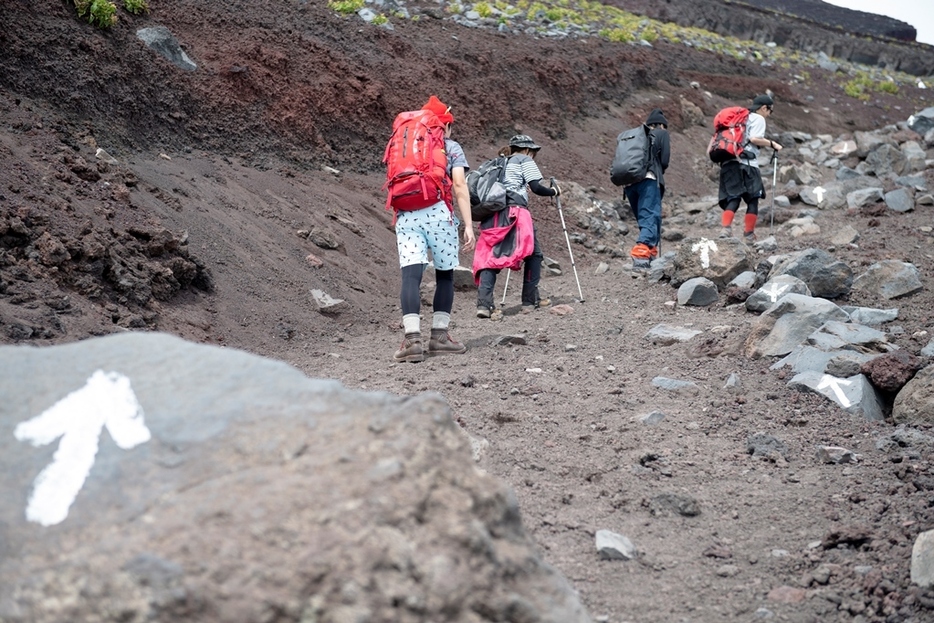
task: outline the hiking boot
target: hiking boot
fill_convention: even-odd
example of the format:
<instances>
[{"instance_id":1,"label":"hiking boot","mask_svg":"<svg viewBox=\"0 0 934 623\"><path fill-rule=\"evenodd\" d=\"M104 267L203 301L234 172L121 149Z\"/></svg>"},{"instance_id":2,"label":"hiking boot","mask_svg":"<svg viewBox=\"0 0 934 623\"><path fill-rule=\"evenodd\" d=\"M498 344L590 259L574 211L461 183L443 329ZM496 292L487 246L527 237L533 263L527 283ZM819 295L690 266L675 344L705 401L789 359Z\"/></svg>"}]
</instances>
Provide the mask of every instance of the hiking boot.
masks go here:
<instances>
[{"instance_id":1,"label":"hiking boot","mask_svg":"<svg viewBox=\"0 0 934 623\"><path fill-rule=\"evenodd\" d=\"M525 314L530 313L535 310L541 307L549 307L551 303L550 299L546 298L538 299L538 302L534 304L524 302L522 303L521 312Z\"/></svg>"},{"instance_id":2,"label":"hiking boot","mask_svg":"<svg viewBox=\"0 0 934 623\"><path fill-rule=\"evenodd\" d=\"M446 329L432 329L428 349L429 356L445 354L461 354L467 352L467 346L454 340L450 335Z\"/></svg>"},{"instance_id":3,"label":"hiking boot","mask_svg":"<svg viewBox=\"0 0 934 623\"><path fill-rule=\"evenodd\" d=\"M729 238L733 237L732 230L730 226L726 226L721 229L718 238L724 239L725 238Z\"/></svg>"},{"instance_id":4,"label":"hiking boot","mask_svg":"<svg viewBox=\"0 0 934 623\"><path fill-rule=\"evenodd\" d=\"M491 311L489 308L482 306L478 306L476 312L476 318L486 319L491 317Z\"/></svg>"},{"instance_id":5,"label":"hiking boot","mask_svg":"<svg viewBox=\"0 0 934 623\"><path fill-rule=\"evenodd\" d=\"M745 243L749 244L753 244L757 241L757 237L754 231L745 232L743 237Z\"/></svg>"},{"instance_id":6,"label":"hiking boot","mask_svg":"<svg viewBox=\"0 0 934 623\"><path fill-rule=\"evenodd\" d=\"M631 256L634 262L637 260L642 260L651 261L652 256L650 247L644 243L637 243L633 248L631 252Z\"/></svg>"},{"instance_id":7,"label":"hiking boot","mask_svg":"<svg viewBox=\"0 0 934 623\"><path fill-rule=\"evenodd\" d=\"M650 260L656 260L659 254L659 251L657 246L650 246L649 249L650 256Z\"/></svg>"},{"instance_id":8,"label":"hiking boot","mask_svg":"<svg viewBox=\"0 0 934 623\"><path fill-rule=\"evenodd\" d=\"M399 350L394 353L394 360L401 362L411 362L415 363L424 361L425 357L422 346L421 338L421 334L417 333L406 334Z\"/></svg>"},{"instance_id":9,"label":"hiking boot","mask_svg":"<svg viewBox=\"0 0 934 623\"><path fill-rule=\"evenodd\" d=\"M634 272L639 271L646 271L650 270L651 266L651 260L646 258L645 259L639 258L633 258L633 262L632 269Z\"/></svg>"}]
</instances>

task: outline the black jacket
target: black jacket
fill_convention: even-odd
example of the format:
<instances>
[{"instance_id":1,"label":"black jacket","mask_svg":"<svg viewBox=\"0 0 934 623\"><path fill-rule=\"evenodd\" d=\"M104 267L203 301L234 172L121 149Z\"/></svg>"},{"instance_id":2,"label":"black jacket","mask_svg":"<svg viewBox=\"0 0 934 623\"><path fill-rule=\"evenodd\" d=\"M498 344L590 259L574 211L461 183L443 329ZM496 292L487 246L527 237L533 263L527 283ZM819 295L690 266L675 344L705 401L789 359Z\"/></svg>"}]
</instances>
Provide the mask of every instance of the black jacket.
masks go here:
<instances>
[{"instance_id":1,"label":"black jacket","mask_svg":"<svg viewBox=\"0 0 934 623\"><path fill-rule=\"evenodd\" d=\"M663 175L669 166L670 154L670 140L668 130L661 128L656 128L649 132L651 139L651 160L649 165L649 169L655 176L658 181L661 192L664 193L665 184Z\"/></svg>"}]
</instances>

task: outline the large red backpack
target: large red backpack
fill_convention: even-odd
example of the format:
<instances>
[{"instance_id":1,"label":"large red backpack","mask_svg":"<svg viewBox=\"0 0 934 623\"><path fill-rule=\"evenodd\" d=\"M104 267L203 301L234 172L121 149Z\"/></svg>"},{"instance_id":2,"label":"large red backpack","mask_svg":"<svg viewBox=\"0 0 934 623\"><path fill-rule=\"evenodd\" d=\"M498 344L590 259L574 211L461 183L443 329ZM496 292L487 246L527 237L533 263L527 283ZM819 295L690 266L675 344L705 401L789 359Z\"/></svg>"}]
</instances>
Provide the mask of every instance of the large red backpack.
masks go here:
<instances>
[{"instance_id":1,"label":"large red backpack","mask_svg":"<svg viewBox=\"0 0 934 623\"><path fill-rule=\"evenodd\" d=\"M410 211L428 207L443 199L451 209L451 183L447 173L447 157L445 149L445 128L436 114L428 110L419 110L399 113L393 122L393 131L385 150L383 161L387 166L387 179L383 188L388 190L386 209L397 211Z\"/></svg>"},{"instance_id":2,"label":"large red backpack","mask_svg":"<svg viewBox=\"0 0 934 623\"><path fill-rule=\"evenodd\" d=\"M712 162L720 164L740 157L746 146L746 129L749 113L748 108L736 106L724 108L714 117L714 128L715 132L708 147L708 154Z\"/></svg>"}]
</instances>

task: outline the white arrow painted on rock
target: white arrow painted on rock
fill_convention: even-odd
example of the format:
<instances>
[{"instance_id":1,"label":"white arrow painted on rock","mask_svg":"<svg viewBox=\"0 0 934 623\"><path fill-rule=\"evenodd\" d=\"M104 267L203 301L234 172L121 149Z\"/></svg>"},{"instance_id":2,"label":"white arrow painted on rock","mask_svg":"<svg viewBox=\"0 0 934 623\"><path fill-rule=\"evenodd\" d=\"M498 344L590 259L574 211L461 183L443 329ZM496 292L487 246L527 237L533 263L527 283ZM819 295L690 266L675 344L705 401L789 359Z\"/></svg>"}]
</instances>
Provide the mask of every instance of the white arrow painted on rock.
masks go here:
<instances>
[{"instance_id":1,"label":"white arrow painted on rock","mask_svg":"<svg viewBox=\"0 0 934 623\"><path fill-rule=\"evenodd\" d=\"M823 195L826 191L827 190L819 186L813 189L814 192L817 198L818 204L822 203Z\"/></svg>"},{"instance_id":2,"label":"white arrow painted on rock","mask_svg":"<svg viewBox=\"0 0 934 623\"><path fill-rule=\"evenodd\" d=\"M709 268L710 264L710 251L716 252L718 251L718 247L715 241L704 238L699 239L701 240L692 245L692 252L696 253L700 252L700 260L703 268Z\"/></svg>"},{"instance_id":3,"label":"white arrow painted on rock","mask_svg":"<svg viewBox=\"0 0 934 623\"><path fill-rule=\"evenodd\" d=\"M817 386L818 391L819 390L829 387L831 388L838 401L844 408L848 408L852 404L843 391L840 385L851 385L852 381L841 379L825 374Z\"/></svg>"},{"instance_id":4,"label":"white arrow painted on rock","mask_svg":"<svg viewBox=\"0 0 934 623\"><path fill-rule=\"evenodd\" d=\"M30 442L35 447L46 445L62 437L52 461L35 479L34 488L26 509L26 519L47 527L60 523L67 517L70 507L80 491L94 463L102 430L105 426L116 444L122 449L127 450L150 440L151 434L145 425L143 411L131 387L129 378L118 373L95 371L83 387L73 392L39 415L17 425L14 434L17 440Z\"/></svg>"},{"instance_id":5,"label":"white arrow painted on rock","mask_svg":"<svg viewBox=\"0 0 934 623\"><path fill-rule=\"evenodd\" d=\"M783 284L771 283L768 289L763 289L764 293L770 297L771 302L776 302L779 296L787 290L791 286L788 284Z\"/></svg>"}]
</instances>

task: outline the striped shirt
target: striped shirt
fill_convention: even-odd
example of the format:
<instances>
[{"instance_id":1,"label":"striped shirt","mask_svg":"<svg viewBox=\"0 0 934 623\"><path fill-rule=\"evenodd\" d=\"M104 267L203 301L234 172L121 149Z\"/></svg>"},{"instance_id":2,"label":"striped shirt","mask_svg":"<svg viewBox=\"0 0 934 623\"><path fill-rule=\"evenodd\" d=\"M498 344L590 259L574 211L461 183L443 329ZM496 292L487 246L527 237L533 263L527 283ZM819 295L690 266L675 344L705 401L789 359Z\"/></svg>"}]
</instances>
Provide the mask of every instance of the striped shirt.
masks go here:
<instances>
[{"instance_id":1,"label":"striped shirt","mask_svg":"<svg viewBox=\"0 0 934 623\"><path fill-rule=\"evenodd\" d=\"M541 180L543 176L534 160L525 154L511 155L505 170L504 183L507 190L510 205L528 206L529 199L527 185L530 181Z\"/></svg>"}]
</instances>

